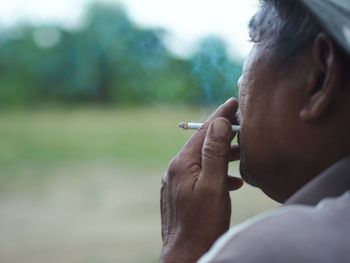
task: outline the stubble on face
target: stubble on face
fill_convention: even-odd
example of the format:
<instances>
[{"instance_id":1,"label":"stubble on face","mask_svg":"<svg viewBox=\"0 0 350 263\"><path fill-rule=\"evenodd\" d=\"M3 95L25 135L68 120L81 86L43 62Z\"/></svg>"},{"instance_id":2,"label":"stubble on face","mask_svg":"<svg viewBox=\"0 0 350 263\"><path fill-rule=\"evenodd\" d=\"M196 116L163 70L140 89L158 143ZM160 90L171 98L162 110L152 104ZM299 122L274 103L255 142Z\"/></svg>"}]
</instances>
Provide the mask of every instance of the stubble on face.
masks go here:
<instances>
[{"instance_id":1,"label":"stubble on face","mask_svg":"<svg viewBox=\"0 0 350 263\"><path fill-rule=\"evenodd\" d=\"M241 153L240 172L242 177L247 183L260 188L271 197L276 200L279 194L275 195L278 191L284 180L282 177L284 169L286 169L284 157L282 153L286 148L284 144L286 139L285 135L287 128L289 111L288 98L287 94L290 94L290 79L282 78L279 69L271 62L273 58L273 52L270 43L271 39L278 32L274 29L278 26L271 26L270 31L266 28L277 15L273 10L267 18L258 13L253 20L255 20L253 30L250 34L258 38L254 44L253 48L245 61L243 68L243 72L238 84L240 96L240 118L241 124L240 145ZM260 30L258 26L265 26L265 30ZM275 23L279 21L274 19Z\"/></svg>"}]
</instances>

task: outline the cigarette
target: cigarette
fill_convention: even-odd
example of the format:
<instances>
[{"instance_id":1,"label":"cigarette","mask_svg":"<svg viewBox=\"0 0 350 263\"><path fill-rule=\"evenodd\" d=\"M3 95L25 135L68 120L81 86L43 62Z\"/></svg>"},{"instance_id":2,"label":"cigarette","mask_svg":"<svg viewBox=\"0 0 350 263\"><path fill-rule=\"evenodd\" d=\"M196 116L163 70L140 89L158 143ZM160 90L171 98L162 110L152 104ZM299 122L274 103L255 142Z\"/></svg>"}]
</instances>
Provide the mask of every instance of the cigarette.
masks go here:
<instances>
[{"instance_id":1,"label":"cigarette","mask_svg":"<svg viewBox=\"0 0 350 263\"><path fill-rule=\"evenodd\" d=\"M191 123L181 122L177 125L181 128L185 130L196 130L200 129L200 127L204 124L202 123ZM232 131L235 132L239 132L240 130L240 126L238 125L232 125Z\"/></svg>"}]
</instances>

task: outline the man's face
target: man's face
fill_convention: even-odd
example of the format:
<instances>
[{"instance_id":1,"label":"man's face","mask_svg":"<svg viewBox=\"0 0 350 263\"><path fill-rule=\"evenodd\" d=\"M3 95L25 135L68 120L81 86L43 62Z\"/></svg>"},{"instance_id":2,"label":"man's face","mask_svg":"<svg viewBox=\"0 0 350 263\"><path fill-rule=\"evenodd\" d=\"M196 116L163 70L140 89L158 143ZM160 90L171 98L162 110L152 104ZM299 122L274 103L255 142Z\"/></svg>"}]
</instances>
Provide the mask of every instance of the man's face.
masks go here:
<instances>
[{"instance_id":1,"label":"man's face","mask_svg":"<svg viewBox=\"0 0 350 263\"><path fill-rule=\"evenodd\" d=\"M293 173L297 170L297 165L303 133L299 128L300 124L299 116L300 102L300 96L298 92L303 79L304 59L303 54L283 71L272 60L273 50L267 41L278 32L270 31L267 38L261 35L244 63L243 72L238 84L240 96L240 117L241 131L240 135L241 161L240 168L243 178L248 182L260 188L273 199L282 202L298 189L302 183ZM255 19L260 19L258 14Z\"/></svg>"}]
</instances>

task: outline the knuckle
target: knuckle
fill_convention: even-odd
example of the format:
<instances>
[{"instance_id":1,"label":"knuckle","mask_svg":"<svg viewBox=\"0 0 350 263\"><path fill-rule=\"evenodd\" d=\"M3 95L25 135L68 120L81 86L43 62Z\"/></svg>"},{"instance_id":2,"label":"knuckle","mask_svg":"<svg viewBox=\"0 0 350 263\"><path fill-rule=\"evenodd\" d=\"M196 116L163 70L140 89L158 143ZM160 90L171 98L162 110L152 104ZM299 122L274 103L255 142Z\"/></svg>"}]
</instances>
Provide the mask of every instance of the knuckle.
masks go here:
<instances>
[{"instance_id":1,"label":"knuckle","mask_svg":"<svg viewBox=\"0 0 350 263\"><path fill-rule=\"evenodd\" d=\"M166 173L167 174L171 177L175 175L176 173L177 175L178 169L178 157L176 157L172 159L169 164Z\"/></svg>"},{"instance_id":2,"label":"knuckle","mask_svg":"<svg viewBox=\"0 0 350 263\"><path fill-rule=\"evenodd\" d=\"M182 173L196 174L200 171L201 167L199 163L193 162L193 161L186 158L182 158L180 154L179 156L176 157L170 162L167 170L166 173L169 177L173 177L177 174Z\"/></svg>"},{"instance_id":3,"label":"knuckle","mask_svg":"<svg viewBox=\"0 0 350 263\"><path fill-rule=\"evenodd\" d=\"M189 163L186 167L187 170L189 174L193 174L195 175L199 173L201 169L201 167L199 163Z\"/></svg>"}]
</instances>

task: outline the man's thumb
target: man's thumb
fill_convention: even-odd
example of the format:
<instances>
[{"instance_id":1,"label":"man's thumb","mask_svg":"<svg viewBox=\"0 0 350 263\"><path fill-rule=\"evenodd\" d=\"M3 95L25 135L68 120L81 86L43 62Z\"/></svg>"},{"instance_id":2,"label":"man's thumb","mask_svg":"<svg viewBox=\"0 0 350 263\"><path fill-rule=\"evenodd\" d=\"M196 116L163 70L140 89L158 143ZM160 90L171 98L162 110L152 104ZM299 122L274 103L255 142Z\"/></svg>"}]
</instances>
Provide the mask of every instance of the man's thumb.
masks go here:
<instances>
[{"instance_id":1,"label":"man's thumb","mask_svg":"<svg viewBox=\"0 0 350 263\"><path fill-rule=\"evenodd\" d=\"M210 126L207 132L205 140L203 145L202 152L202 176L210 180L213 179L226 178L228 170L229 154L232 137L232 128L230 123L227 119L223 118L217 118Z\"/></svg>"}]
</instances>

